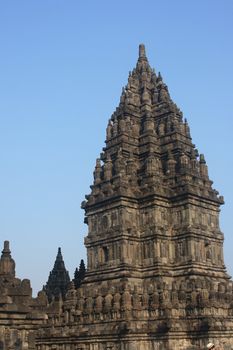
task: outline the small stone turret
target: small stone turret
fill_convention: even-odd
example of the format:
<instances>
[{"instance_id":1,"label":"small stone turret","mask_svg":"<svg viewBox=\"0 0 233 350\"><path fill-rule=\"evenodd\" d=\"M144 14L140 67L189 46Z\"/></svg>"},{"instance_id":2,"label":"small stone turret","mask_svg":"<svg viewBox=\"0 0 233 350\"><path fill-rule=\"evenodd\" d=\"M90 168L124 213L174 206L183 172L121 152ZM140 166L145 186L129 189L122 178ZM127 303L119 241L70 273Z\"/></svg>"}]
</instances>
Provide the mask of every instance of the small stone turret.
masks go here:
<instances>
[{"instance_id":1,"label":"small stone turret","mask_svg":"<svg viewBox=\"0 0 233 350\"><path fill-rule=\"evenodd\" d=\"M70 279L68 271L66 270L60 247L59 246L57 256L54 265L53 270L50 272L48 280L44 289L48 298L49 302L51 302L53 298L57 299L61 295L63 300L68 289L68 285L70 281Z\"/></svg>"},{"instance_id":2,"label":"small stone turret","mask_svg":"<svg viewBox=\"0 0 233 350\"><path fill-rule=\"evenodd\" d=\"M79 270L77 267L74 274L73 284L74 283L75 288L80 288L80 287L85 276L86 270L85 264L83 259L81 259L79 267Z\"/></svg>"},{"instance_id":3,"label":"small stone turret","mask_svg":"<svg viewBox=\"0 0 233 350\"><path fill-rule=\"evenodd\" d=\"M140 44L139 47L139 59L140 59L144 58L145 60L146 56L145 45L144 44Z\"/></svg>"},{"instance_id":4,"label":"small stone turret","mask_svg":"<svg viewBox=\"0 0 233 350\"><path fill-rule=\"evenodd\" d=\"M3 249L0 261L0 276L2 275L6 275L10 277L15 277L15 262L12 258L11 256L11 252L9 246L9 241L4 241L4 249Z\"/></svg>"}]
</instances>

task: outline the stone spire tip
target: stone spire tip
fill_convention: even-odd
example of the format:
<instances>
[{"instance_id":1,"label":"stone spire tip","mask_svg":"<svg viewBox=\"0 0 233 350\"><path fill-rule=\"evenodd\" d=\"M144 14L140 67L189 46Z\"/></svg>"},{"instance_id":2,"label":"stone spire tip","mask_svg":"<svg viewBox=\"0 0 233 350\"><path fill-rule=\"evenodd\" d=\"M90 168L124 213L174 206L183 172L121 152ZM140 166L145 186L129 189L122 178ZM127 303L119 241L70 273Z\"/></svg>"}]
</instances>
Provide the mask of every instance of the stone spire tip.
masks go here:
<instances>
[{"instance_id":1,"label":"stone spire tip","mask_svg":"<svg viewBox=\"0 0 233 350\"><path fill-rule=\"evenodd\" d=\"M144 46L144 44L140 44L139 47L139 59L142 58L146 58L145 44Z\"/></svg>"},{"instance_id":2,"label":"stone spire tip","mask_svg":"<svg viewBox=\"0 0 233 350\"><path fill-rule=\"evenodd\" d=\"M57 255L56 260L56 261L60 261L64 258L62 258L61 248L59 246Z\"/></svg>"},{"instance_id":3,"label":"stone spire tip","mask_svg":"<svg viewBox=\"0 0 233 350\"><path fill-rule=\"evenodd\" d=\"M7 240L5 241L4 242L4 246L0 260L0 275L7 275L13 277L15 277L15 263L13 259L11 257L10 245L8 240Z\"/></svg>"},{"instance_id":4,"label":"stone spire tip","mask_svg":"<svg viewBox=\"0 0 233 350\"><path fill-rule=\"evenodd\" d=\"M9 244L10 244L8 240L4 241L4 251L6 252L10 252Z\"/></svg>"},{"instance_id":5,"label":"stone spire tip","mask_svg":"<svg viewBox=\"0 0 233 350\"><path fill-rule=\"evenodd\" d=\"M2 249L2 253L4 256L8 255L6 256L10 256L11 253L10 248L10 244L8 240L5 240L4 242L3 251Z\"/></svg>"}]
</instances>

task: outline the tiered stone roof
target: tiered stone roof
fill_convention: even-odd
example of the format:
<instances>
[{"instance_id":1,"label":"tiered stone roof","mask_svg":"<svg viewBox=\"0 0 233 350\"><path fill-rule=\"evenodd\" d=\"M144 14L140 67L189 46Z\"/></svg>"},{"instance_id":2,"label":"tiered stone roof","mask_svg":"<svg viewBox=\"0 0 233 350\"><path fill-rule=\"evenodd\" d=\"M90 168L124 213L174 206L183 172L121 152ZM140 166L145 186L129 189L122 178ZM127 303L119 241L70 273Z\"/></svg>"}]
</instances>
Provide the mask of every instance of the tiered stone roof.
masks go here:
<instances>
[{"instance_id":1,"label":"tiered stone roof","mask_svg":"<svg viewBox=\"0 0 233 350\"><path fill-rule=\"evenodd\" d=\"M66 270L60 247L59 246L54 266L51 272L50 272L48 280L44 288L44 290L46 293L50 302L55 298L55 299L64 298L66 293L68 289L68 286L70 281L69 272Z\"/></svg>"},{"instance_id":2,"label":"tiered stone roof","mask_svg":"<svg viewBox=\"0 0 233 350\"><path fill-rule=\"evenodd\" d=\"M94 180L90 195L86 196L87 201L82 204L85 209L89 230L86 242L89 257L88 276L97 276L101 264L101 278L109 278L108 267L121 269L124 276L125 269L134 270L134 275L138 277L143 270L147 276L157 273L170 274L171 276L188 274L192 271L201 274L226 276L222 251L223 236L219 228L218 219L219 207L224 200L212 186L213 182L209 178L207 165L203 154L199 154L192 141L188 124L181 111L172 100L160 73L156 74L149 64L145 52L144 44L139 46L139 56L136 67L129 75L128 82L122 93L119 105L108 122L106 140L106 146L97 161L94 173ZM125 257L121 249L128 250Z\"/></svg>"}]
</instances>

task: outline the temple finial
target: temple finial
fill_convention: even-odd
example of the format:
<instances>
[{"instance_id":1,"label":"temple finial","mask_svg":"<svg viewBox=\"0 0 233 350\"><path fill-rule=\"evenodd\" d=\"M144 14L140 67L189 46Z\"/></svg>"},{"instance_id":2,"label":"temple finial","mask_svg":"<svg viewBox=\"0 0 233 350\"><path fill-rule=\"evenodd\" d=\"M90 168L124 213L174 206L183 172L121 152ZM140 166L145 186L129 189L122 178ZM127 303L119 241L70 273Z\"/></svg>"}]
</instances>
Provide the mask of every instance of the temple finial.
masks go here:
<instances>
[{"instance_id":1,"label":"temple finial","mask_svg":"<svg viewBox=\"0 0 233 350\"><path fill-rule=\"evenodd\" d=\"M9 241L4 241L4 249L2 250L2 254L0 260L0 275L7 275L13 277L15 277L15 263L13 259L11 258L11 254L9 245Z\"/></svg>"},{"instance_id":2,"label":"temple finial","mask_svg":"<svg viewBox=\"0 0 233 350\"><path fill-rule=\"evenodd\" d=\"M61 251L61 249L59 246L57 255L56 260L57 261L62 261L63 259Z\"/></svg>"},{"instance_id":3,"label":"temple finial","mask_svg":"<svg viewBox=\"0 0 233 350\"><path fill-rule=\"evenodd\" d=\"M144 46L144 44L140 44L139 47L139 59L142 58L146 58L145 44Z\"/></svg>"},{"instance_id":4,"label":"temple finial","mask_svg":"<svg viewBox=\"0 0 233 350\"><path fill-rule=\"evenodd\" d=\"M4 247L3 252L5 253L9 253L10 255L9 241L4 241Z\"/></svg>"}]
</instances>

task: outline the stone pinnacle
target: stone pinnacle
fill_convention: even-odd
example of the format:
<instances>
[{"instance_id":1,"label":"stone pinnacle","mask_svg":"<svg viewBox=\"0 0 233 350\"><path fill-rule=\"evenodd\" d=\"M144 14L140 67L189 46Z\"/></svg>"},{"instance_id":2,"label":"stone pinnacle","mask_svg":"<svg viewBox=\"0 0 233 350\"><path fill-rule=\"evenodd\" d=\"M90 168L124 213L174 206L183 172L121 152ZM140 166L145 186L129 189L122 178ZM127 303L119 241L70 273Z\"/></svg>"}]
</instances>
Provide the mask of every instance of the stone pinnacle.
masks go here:
<instances>
[{"instance_id":1,"label":"stone pinnacle","mask_svg":"<svg viewBox=\"0 0 233 350\"><path fill-rule=\"evenodd\" d=\"M139 47L139 59L142 58L146 58L145 44L144 46L144 44L140 44Z\"/></svg>"}]
</instances>

